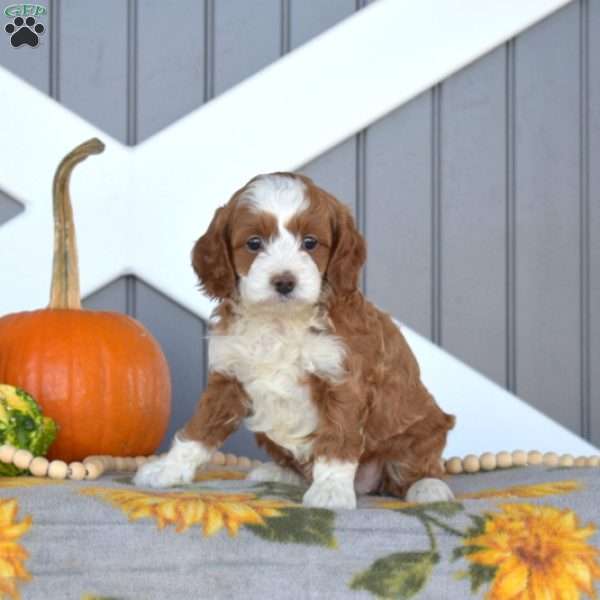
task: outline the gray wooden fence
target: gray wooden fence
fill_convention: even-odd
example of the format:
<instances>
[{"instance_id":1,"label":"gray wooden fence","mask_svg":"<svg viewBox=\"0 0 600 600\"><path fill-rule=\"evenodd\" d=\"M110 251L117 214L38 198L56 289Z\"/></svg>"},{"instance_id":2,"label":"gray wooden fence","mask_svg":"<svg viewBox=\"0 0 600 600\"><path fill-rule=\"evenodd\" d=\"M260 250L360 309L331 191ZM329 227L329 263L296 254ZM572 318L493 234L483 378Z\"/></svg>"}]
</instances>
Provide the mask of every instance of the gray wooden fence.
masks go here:
<instances>
[{"instance_id":1,"label":"gray wooden fence","mask_svg":"<svg viewBox=\"0 0 600 600\"><path fill-rule=\"evenodd\" d=\"M578 0L304 167L303 171L352 206L368 241L369 257L363 284L369 296L400 319L574 431L600 445L600 0ZM39 0L50 8L41 47L13 49L5 38L0 45L0 63L118 139L130 144L138 143L362 7L356 0L127 0ZM160 340L171 363L174 386L174 411L169 437L189 416L205 383L205 325L135 277L123 277L85 301L88 307L125 311L143 321ZM258 455L247 433L238 433L227 449ZM18 212L18 204L0 193L0 224Z\"/></svg>"}]
</instances>

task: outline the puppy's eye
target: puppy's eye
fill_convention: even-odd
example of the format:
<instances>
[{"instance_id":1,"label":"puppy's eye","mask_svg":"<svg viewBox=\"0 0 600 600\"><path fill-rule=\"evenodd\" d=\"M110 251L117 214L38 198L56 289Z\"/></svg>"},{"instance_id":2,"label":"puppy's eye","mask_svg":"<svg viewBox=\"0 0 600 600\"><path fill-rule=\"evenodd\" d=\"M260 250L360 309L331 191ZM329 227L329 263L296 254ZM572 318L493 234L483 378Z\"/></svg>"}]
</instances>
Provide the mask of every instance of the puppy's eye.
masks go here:
<instances>
[{"instance_id":1,"label":"puppy's eye","mask_svg":"<svg viewBox=\"0 0 600 600\"><path fill-rule=\"evenodd\" d=\"M315 249L318 244L318 240L315 237L311 236L306 236L303 240L302 245L303 249L310 251L311 250Z\"/></svg>"},{"instance_id":2,"label":"puppy's eye","mask_svg":"<svg viewBox=\"0 0 600 600\"><path fill-rule=\"evenodd\" d=\"M247 240L246 245L249 250L253 252L257 252L262 248L263 244L262 240L261 238L257 236L253 236Z\"/></svg>"}]
</instances>

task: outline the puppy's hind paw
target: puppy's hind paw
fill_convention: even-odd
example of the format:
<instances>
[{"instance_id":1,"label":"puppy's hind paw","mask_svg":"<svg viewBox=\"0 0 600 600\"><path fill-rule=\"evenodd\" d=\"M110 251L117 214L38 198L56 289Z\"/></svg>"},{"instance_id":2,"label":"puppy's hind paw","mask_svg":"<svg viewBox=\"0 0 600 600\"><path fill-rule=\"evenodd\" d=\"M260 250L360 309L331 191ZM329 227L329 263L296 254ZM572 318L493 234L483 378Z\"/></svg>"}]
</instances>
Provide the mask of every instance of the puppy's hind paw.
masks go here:
<instances>
[{"instance_id":1,"label":"puppy's hind paw","mask_svg":"<svg viewBox=\"0 0 600 600\"><path fill-rule=\"evenodd\" d=\"M443 480L432 478L424 478L412 484L408 490L405 498L407 502L414 503L421 503L444 502L454 500L454 496L448 485Z\"/></svg>"},{"instance_id":2,"label":"puppy's hind paw","mask_svg":"<svg viewBox=\"0 0 600 600\"><path fill-rule=\"evenodd\" d=\"M289 469L280 466L272 462L259 465L249 472L246 479L250 481L263 482L277 482L292 485L300 486L305 483L304 479L297 473Z\"/></svg>"},{"instance_id":3,"label":"puppy's hind paw","mask_svg":"<svg viewBox=\"0 0 600 600\"><path fill-rule=\"evenodd\" d=\"M322 481L315 481L310 487L303 497L303 505L308 507L334 509L355 509L357 505L357 501L352 482L348 485L344 482L333 480L326 480Z\"/></svg>"},{"instance_id":4,"label":"puppy's hind paw","mask_svg":"<svg viewBox=\"0 0 600 600\"><path fill-rule=\"evenodd\" d=\"M138 470L133 478L133 482L136 486L143 487L162 488L174 486L180 484L190 483L194 479L196 468L194 464L190 463L178 463L165 457L163 458L146 463L138 468Z\"/></svg>"}]
</instances>

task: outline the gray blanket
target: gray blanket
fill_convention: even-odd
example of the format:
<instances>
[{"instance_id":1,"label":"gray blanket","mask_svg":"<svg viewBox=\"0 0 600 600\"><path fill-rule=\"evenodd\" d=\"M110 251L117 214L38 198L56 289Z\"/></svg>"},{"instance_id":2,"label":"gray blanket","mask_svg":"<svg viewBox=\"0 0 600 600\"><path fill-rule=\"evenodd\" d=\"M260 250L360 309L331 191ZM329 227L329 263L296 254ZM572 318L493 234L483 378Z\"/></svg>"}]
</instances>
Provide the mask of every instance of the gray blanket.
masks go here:
<instances>
[{"instance_id":1,"label":"gray blanket","mask_svg":"<svg viewBox=\"0 0 600 600\"><path fill-rule=\"evenodd\" d=\"M303 489L292 486L246 482L241 470L202 471L194 484L166 491L144 490L132 486L128 476L113 474L92 482L58 482L28 478L0 478L0 596L36 600L110 598L145 600L246 598L285 599L324 598L412 598L451 599L576 598L593 597L600 578L600 557L597 524L600 520L600 469L515 468L503 471L451 477L448 481L457 495L456 502L411 506L392 498L362 497L357 511L334 511L303 508L300 503Z\"/></svg>"}]
</instances>

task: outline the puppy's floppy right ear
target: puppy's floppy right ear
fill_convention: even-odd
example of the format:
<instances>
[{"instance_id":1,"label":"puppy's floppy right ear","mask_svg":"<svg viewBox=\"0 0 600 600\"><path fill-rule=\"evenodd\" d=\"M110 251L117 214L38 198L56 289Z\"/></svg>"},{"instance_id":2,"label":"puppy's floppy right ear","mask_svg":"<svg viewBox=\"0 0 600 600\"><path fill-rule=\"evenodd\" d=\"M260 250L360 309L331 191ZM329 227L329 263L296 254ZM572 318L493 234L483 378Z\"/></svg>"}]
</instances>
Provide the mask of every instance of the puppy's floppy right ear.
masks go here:
<instances>
[{"instance_id":1,"label":"puppy's floppy right ear","mask_svg":"<svg viewBox=\"0 0 600 600\"><path fill-rule=\"evenodd\" d=\"M229 207L225 206L217 210L207 231L196 243L192 251L192 265L200 280L201 289L212 298L223 299L230 297L236 289L236 275L230 254L228 225Z\"/></svg>"}]
</instances>

